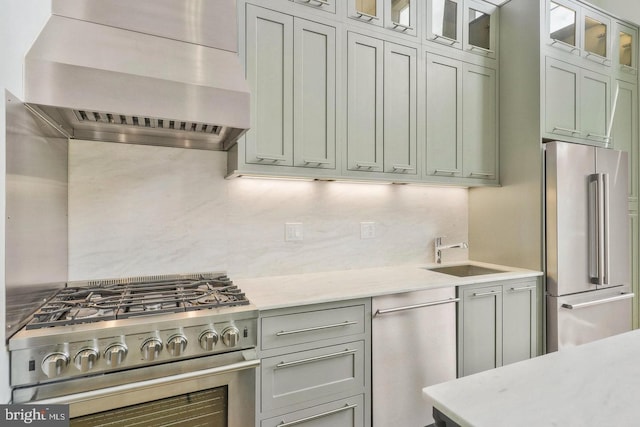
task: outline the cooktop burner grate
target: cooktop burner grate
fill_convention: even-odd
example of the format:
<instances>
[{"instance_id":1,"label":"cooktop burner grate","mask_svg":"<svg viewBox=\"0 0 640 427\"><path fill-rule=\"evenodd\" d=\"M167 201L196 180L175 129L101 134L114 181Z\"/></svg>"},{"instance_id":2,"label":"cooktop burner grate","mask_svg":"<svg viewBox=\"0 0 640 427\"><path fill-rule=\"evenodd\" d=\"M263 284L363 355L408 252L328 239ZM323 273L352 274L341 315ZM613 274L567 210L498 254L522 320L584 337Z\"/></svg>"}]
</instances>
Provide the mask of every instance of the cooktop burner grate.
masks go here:
<instances>
[{"instance_id":1,"label":"cooktop burner grate","mask_svg":"<svg viewBox=\"0 0 640 427\"><path fill-rule=\"evenodd\" d=\"M26 329L35 329L56 326L61 326L160 314L191 311L249 304L248 298L225 276L156 276L148 278L122 279L113 279L87 282L82 286L66 286L34 313L32 320L26 325Z\"/></svg>"}]
</instances>

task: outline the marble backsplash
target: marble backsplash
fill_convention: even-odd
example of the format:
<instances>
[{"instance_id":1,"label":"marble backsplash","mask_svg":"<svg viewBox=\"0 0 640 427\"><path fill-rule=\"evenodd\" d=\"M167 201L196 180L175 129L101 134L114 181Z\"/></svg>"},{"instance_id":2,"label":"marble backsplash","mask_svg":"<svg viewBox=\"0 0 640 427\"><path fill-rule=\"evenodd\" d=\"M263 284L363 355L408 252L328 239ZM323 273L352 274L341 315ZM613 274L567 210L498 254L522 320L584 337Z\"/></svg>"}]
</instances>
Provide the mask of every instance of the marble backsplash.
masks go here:
<instances>
[{"instance_id":1,"label":"marble backsplash","mask_svg":"<svg viewBox=\"0 0 640 427\"><path fill-rule=\"evenodd\" d=\"M69 149L69 280L207 271L226 271L234 278L433 262L433 237L446 236L445 242L466 241L468 236L468 201L466 189L419 186L244 179L224 180L227 153L72 140ZM303 223L303 241L285 241L285 222ZM375 222L375 239L360 239L360 222ZM454 249L443 253L446 261L467 259L467 250Z\"/></svg>"}]
</instances>

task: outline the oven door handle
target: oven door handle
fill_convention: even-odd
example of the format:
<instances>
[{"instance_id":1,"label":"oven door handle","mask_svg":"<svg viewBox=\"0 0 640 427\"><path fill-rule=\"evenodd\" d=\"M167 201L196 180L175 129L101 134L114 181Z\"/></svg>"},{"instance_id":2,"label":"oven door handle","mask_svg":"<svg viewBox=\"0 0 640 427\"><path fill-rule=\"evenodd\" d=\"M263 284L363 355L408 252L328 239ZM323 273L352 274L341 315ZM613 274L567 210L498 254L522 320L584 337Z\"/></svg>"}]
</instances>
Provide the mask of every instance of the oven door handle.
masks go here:
<instances>
[{"instance_id":1,"label":"oven door handle","mask_svg":"<svg viewBox=\"0 0 640 427\"><path fill-rule=\"evenodd\" d=\"M182 381L203 376L218 375L244 370L256 368L260 366L260 359L253 359L228 365L174 375L172 376L158 378L101 389L42 400L32 402L39 404L56 404L63 403L67 404L79 402L89 399L105 397L106 396L169 383Z\"/></svg>"}]
</instances>

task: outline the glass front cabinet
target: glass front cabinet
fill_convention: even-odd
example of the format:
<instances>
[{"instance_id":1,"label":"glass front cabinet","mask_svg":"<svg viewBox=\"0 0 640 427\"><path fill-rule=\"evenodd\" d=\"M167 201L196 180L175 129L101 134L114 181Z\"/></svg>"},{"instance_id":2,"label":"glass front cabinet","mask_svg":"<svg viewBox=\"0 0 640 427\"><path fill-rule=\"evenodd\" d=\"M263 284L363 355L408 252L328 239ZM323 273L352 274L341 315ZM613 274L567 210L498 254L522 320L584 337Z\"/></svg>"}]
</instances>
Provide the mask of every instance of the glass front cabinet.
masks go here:
<instances>
[{"instance_id":1,"label":"glass front cabinet","mask_svg":"<svg viewBox=\"0 0 640 427\"><path fill-rule=\"evenodd\" d=\"M612 65L612 23L609 17L597 11L570 0L549 0L546 5L546 24L547 44L560 51L585 58L596 63L608 66Z\"/></svg>"},{"instance_id":2,"label":"glass front cabinet","mask_svg":"<svg viewBox=\"0 0 640 427\"><path fill-rule=\"evenodd\" d=\"M498 24L497 7L485 2L474 0L427 0L427 25L426 38L429 40L491 58L496 58L497 42L497 28Z\"/></svg>"},{"instance_id":3,"label":"glass front cabinet","mask_svg":"<svg viewBox=\"0 0 640 427\"><path fill-rule=\"evenodd\" d=\"M399 33L414 36L417 34L417 0L349 0L348 12L348 16L355 20L391 30Z\"/></svg>"},{"instance_id":4,"label":"glass front cabinet","mask_svg":"<svg viewBox=\"0 0 640 427\"><path fill-rule=\"evenodd\" d=\"M638 72L637 55L637 43L638 33L636 29L621 23L617 23L614 35L615 39L614 46L614 64L617 69L618 74L623 78L635 81Z\"/></svg>"}]
</instances>

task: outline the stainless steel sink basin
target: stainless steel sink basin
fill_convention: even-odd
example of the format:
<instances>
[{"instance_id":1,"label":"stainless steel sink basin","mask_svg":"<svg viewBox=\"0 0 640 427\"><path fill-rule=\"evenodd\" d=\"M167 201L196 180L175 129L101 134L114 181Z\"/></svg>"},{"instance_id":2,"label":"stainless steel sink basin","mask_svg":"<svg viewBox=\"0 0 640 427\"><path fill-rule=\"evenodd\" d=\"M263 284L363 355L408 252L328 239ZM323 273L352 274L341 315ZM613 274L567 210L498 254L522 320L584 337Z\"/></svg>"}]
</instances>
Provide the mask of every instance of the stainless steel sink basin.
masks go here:
<instances>
[{"instance_id":1,"label":"stainless steel sink basin","mask_svg":"<svg viewBox=\"0 0 640 427\"><path fill-rule=\"evenodd\" d=\"M505 270L499 270L468 264L463 264L461 265L447 266L431 268L428 268L428 270L455 276L460 277L466 277L479 275L499 273L503 273Z\"/></svg>"}]
</instances>

